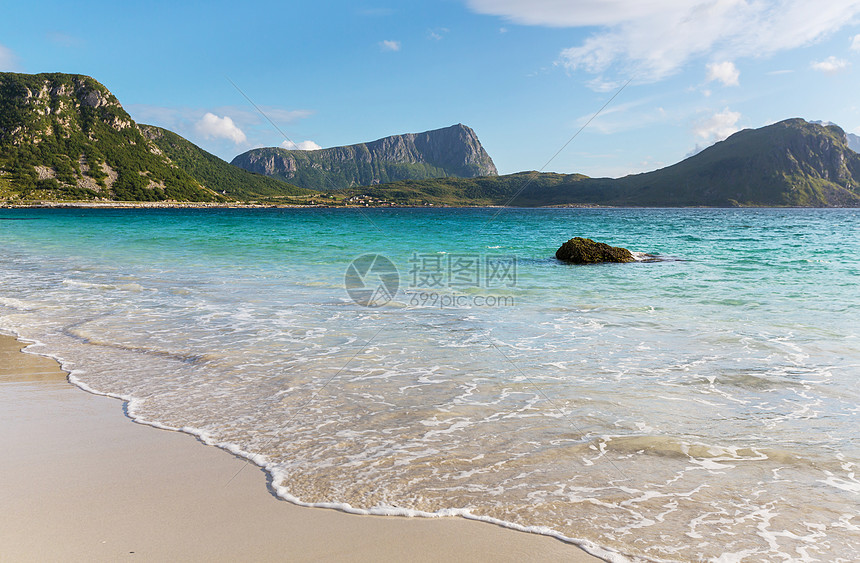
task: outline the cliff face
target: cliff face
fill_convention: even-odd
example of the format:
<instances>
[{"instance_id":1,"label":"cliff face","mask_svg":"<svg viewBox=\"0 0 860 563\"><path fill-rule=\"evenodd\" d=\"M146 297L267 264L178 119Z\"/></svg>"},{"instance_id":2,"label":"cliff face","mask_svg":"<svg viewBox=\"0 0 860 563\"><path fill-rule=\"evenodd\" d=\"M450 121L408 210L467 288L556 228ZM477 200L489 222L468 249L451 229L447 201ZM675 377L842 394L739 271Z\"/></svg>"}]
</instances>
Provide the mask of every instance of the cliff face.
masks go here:
<instances>
[{"instance_id":1,"label":"cliff face","mask_svg":"<svg viewBox=\"0 0 860 563\"><path fill-rule=\"evenodd\" d=\"M0 72L0 194L6 199L96 199L147 201L168 200L212 201L220 198L177 166L154 144L145 137L117 100L103 85L88 76L54 73L31 75Z\"/></svg>"},{"instance_id":2,"label":"cliff face","mask_svg":"<svg viewBox=\"0 0 860 563\"><path fill-rule=\"evenodd\" d=\"M372 142L312 151L289 150L278 148L255 149L237 156L231 163L248 171L278 178L305 188L321 190L333 190L351 186L371 185L407 179L422 179L446 177L471 177L497 175L497 171L491 159L480 143L474 131L459 123L454 126L422 133L391 136Z\"/></svg>"}]
</instances>

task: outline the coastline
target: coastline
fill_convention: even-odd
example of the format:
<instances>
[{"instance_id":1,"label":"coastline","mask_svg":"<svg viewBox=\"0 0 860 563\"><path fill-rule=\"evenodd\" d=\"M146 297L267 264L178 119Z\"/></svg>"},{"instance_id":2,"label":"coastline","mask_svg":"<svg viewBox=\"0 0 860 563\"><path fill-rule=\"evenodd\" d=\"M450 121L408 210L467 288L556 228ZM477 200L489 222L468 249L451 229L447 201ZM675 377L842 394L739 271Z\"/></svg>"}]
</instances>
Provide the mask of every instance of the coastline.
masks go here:
<instances>
[{"instance_id":1,"label":"coastline","mask_svg":"<svg viewBox=\"0 0 860 563\"><path fill-rule=\"evenodd\" d=\"M418 209L594 209L699 209L722 210L753 209L830 209L838 210L859 209L855 206L737 205L716 206L686 205L649 206L582 204L559 204L529 207L484 204L468 205L439 204L415 205L388 203L384 204L352 205L267 203L213 202L193 202L165 201L153 202L112 201L97 202L89 201L36 201L29 203L0 202L0 209L223 209L399 209L403 208Z\"/></svg>"},{"instance_id":2,"label":"coastline","mask_svg":"<svg viewBox=\"0 0 860 563\"><path fill-rule=\"evenodd\" d=\"M55 360L19 351L26 345L0 333L0 408L6 415L0 429L0 438L6 447L0 466L0 479L5 485L0 495L5 509L0 516L0 548L4 561L54 560L75 561L111 560L132 556L158 560L334 560L367 561L392 560L431 561L439 560L506 561L538 560L601 561L578 547L547 536L520 532L491 524L459 518L419 518L360 516L331 510L298 506L274 497L264 470L218 448L208 447L187 434L139 425L122 415L115 399L84 392L71 384Z\"/></svg>"}]
</instances>

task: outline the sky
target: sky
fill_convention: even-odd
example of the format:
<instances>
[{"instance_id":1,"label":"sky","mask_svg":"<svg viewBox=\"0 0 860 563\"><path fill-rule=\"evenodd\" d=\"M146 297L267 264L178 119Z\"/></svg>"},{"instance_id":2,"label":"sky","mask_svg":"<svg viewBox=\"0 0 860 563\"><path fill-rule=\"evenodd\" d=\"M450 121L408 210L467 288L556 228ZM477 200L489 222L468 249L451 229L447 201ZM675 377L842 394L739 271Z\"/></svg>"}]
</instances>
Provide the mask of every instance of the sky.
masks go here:
<instances>
[{"instance_id":1,"label":"sky","mask_svg":"<svg viewBox=\"0 0 860 563\"><path fill-rule=\"evenodd\" d=\"M267 146L307 149L347 145L396 134L425 131L462 123L473 128L501 173L534 170L616 177L669 166L741 129L759 127L792 117L831 122L860 135L860 0L460 0L220 2L67 2L3 0L0 21L0 71L77 73L92 76L112 91L136 121L169 128L227 161L252 148Z\"/></svg>"}]
</instances>

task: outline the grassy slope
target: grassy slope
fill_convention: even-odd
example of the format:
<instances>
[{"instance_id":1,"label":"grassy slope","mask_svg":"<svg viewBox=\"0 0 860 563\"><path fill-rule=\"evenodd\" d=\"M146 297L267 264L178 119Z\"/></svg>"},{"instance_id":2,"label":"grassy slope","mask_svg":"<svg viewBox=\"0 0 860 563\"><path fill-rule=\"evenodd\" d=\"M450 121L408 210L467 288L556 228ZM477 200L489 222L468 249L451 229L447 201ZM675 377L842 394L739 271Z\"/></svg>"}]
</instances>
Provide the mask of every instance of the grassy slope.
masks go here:
<instances>
[{"instance_id":1,"label":"grassy slope","mask_svg":"<svg viewBox=\"0 0 860 563\"><path fill-rule=\"evenodd\" d=\"M316 192L298 187L280 180L257 174L251 173L230 164L195 145L177 134L159 127L148 125L139 125L144 134L151 140L176 164L206 187L218 193L234 199L245 200L263 197L274 197L312 194Z\"/></svg>"},{"instance_id":2,"label":"grassy slope","mask_svg":"<svg viewBox=\"0 0 860 563\"><path fill-rule=\"evenodd\" d=\"M104 86L88 76L53 73L35 75L0 73L0 169L8 189L21 199L43 199L52 200L101 198L114 200L147 201L173 200L184 201L217 201L223 199L206 188L163 156L157 155L116 99ZM37 165L50 169L55 177L38 179ZM105 164L117 174L112 182Z\"/></svg>"},{"instance_id":3,"label":"grassy slope","mask_svg":"<svg viewBox=\"0 0 860 563\"><path fill-rule=\"evenodd\" d=\"M842 129L811 124L797 118L757 129L742 131L700 153L677 164L654 172L626 177L618 180L628 202L641 205L658 204L669 201L682 205L741 205L808 206L857 205L860 201L854 187L860 177L860 156L848 149Z\"/></svg>"},{"instance_id":4,"label":"grassy slope","mask_svg":"<svg viewBox=\"0 0 860 563\"><path fill-rule=\"evenodd\" d=\"M522 172L508 175L471 178L440 178L429 180L406 180L382 185L353 188L337 192L347 196L356 195L366 195L404 205L420 205L427 203L438 205L543 205L542 191L557 190L560 186L575 185L588 177L576 174L570 175L550 173Z\"/></svg>"}]
</instances>

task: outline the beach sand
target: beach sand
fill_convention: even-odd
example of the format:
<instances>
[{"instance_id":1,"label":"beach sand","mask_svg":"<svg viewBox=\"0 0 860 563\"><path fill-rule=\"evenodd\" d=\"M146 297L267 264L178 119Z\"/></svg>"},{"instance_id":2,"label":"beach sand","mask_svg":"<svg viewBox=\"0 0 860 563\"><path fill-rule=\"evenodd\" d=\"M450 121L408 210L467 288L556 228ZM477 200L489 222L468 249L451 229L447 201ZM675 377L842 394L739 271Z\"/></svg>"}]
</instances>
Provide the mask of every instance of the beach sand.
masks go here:
<instances>
[{"instance_id":1,"label":"beach sand","mask_svg":"<svg viewBox=\"0 0 860 563\"><path fill-rule=\"evenodd\" d=\"M289 561L600 561L577 547L549 537L514 531L490 524L458 518L414 518L358 516L330 510L301 507L276 498L267 486L267 475L259 468L246 462L220 449L202 444L192 436L136 424L123 415L120 401L87 393L71 385L54 360L20 352L23 344L0 334L0 508L0 562L27 561L206 560Z\"/></svg>"}]
</instances>

